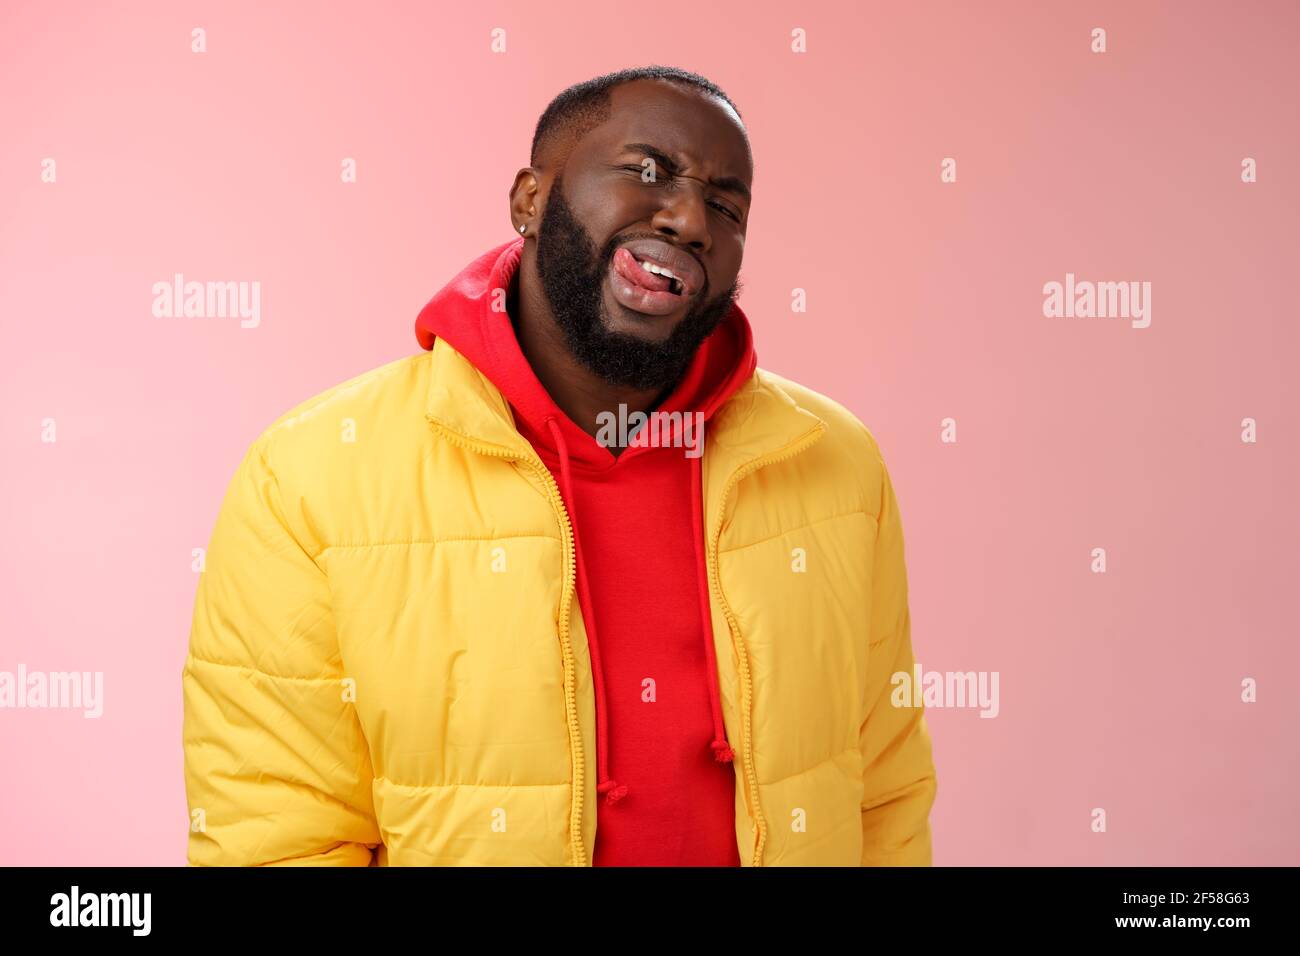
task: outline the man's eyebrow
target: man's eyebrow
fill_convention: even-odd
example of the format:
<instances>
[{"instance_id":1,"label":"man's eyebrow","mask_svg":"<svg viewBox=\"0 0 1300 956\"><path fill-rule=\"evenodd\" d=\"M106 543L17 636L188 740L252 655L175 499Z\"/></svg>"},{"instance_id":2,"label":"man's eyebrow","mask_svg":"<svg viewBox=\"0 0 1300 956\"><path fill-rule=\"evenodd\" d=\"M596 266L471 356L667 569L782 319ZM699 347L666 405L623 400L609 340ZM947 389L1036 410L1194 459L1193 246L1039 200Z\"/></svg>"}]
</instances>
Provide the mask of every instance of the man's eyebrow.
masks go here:
<instances>
[{"instance_id":1,"label":"man's eyebrow","mask_svg":"<svg viewBox=\"0 0 1300 956\"><path fill-rule=\"evenodd\" d=\"M624 151L640 152L651 158L658 164L669 170L677 169L678 164L661 150L651 144L643 143L627 143L622 147ZM744 197L747 202L752 202L751 191L741 178L730 176L723 176L711 179L710 183L718 188L736 193Z\"/></svg>"}]
</instances>

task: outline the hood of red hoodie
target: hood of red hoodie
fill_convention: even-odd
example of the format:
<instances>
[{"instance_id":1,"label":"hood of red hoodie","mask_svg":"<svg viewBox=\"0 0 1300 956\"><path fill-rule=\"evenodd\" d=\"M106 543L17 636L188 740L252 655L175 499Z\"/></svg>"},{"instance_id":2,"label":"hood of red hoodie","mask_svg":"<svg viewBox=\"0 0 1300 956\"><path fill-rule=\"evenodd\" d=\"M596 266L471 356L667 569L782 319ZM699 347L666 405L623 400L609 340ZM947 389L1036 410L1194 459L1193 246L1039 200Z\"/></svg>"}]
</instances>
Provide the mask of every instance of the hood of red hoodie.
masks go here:
<instances>
[{"instance_id":1,"label":"hood of red hoodie","mask_svg":"<svg viewBox=\"0 0 1300 956\"><path fill-rule=\"evenodd\" d=\"M546 419L553 418L563 433L568 456L574 467L587 472L608 470L637 456L667 449L650 445L632 445L616 457L573 421L556 404L529 365L518 342L509 314L504 309L506 293L521 261L525 238L517 237L481 254L441 289L420 311L414 327L421 348L431 349L436 338L442 337L496 386L514 411L518 430L538 451L556 451ZM679 383L655 410L663 412L699 412L705 422L754 374L757 363L750 324L740 307L734 304L725 318L700 346Z\"/></svg>"}]
</instances>

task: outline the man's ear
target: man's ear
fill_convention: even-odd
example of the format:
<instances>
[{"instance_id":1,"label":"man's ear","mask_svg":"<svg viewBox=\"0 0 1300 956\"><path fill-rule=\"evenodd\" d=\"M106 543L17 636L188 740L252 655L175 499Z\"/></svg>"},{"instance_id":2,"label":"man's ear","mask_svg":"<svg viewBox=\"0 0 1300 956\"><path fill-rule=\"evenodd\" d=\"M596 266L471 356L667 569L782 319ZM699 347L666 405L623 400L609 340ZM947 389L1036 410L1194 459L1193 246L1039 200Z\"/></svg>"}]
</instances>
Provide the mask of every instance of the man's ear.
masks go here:
<instances>
[{"instance_id":1,"label":"man's ear","mask_svg":"<svg viewBox=\"0 0 1300 956\"><path fill-rule=\"evenodd\" d=\"M536 234L538 222L538 197L541 187L541 172L533 167L520 168L515 177L509 194L510 206L510 216L514 231L523 234Z\"/></svg>"}]
</instances>

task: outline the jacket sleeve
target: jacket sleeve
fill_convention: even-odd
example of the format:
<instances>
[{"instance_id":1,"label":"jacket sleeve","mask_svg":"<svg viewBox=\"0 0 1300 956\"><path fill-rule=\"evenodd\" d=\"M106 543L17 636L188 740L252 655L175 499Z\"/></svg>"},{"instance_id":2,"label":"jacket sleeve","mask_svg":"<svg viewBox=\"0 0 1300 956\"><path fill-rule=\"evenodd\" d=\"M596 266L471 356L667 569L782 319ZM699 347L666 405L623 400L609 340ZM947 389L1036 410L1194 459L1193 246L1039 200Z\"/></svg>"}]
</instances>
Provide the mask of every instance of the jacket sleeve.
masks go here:
<instances>
[{"instance_id":1,"label":"jacket sleeve","mask_svg":"<svg viewBox=\"0 0 1300 956\"><path fill-rule=\"evenodd\" d=\"M266 460L266 433L245 454L228 489L217 518L197 590L187 657L182 671L184 772L190 824L186 859L191 866L271 865L376 866L373 848L382 843L374 815L370 757L341 665L326 576L301 544L277 479Z\"/></svg>"},{"instance_id":2,"label":"jacket sleeve","mask_svg":"<svg viewBox=\"0 0 1300 956\"><path fill-rule=\"evenodd\" d=\"M914 676L903 538L899 508L887 467L880 459L881 487L872 570L872 593L868 669L864 700L866 709L858 738L864 766L862 813L863 844L861 866L928 866L932 864L929 815L937 790L930 739L922 706L911 706L910 694L904 706L895 706L893 674L904 673Z\"/></svg>"}]
</instances>

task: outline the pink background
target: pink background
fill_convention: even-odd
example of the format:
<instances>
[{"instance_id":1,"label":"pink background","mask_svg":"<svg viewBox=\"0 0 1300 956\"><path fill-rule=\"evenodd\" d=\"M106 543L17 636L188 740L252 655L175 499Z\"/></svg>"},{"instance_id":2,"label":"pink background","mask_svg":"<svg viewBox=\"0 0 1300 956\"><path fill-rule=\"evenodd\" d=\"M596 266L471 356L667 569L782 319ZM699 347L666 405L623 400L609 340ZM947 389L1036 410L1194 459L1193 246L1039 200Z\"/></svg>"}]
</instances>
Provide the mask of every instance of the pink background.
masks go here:
<instances>
[{"instance_id":1,"label":"pink background","mask_svg":"<svg viewBox=\"0 0 1300 956\"><path fill-rule=\"evenodd\" d=\"M0 864L182 864L186 837L179 680L196 586L190 549L205 546L225 487L249 442L281 412L332 384L419 349L411 329L417 309L468 260L510 236L506 194L542 108L567 84L625 66L665 63L705 73L737 100L750 128L757 169L742 303L754 324L760 364L846 403L880 439L903 506L916 651L925 670L1000 672L1000 715L930 710L940 788L933 815L935 864L1298 864L1297 543L1296 238L1300 13L1289 3L704 3L644 11L603 3L418 4L5 2L0 20L0 304L3 310L0 669L104 671L104 716L54 710L0 710ZM195 279L261 281L262 320L153 318L151 284L179 272ZM1043 317L1043 283L1080 278L1152 282L1152 323ZM1090 573L1091 548L1107 548L1109 573ZM1089 52L1092 27L1108 30L1108 53ZM208 53L190 53L192 27L207 29ZM342 157L357 159L358 183L340 183ZM1240 442L1240 421L1258 420L1258 444ZM808 53L789 52L793 27L808 31ZM1240 702L1242 678L1258 680L1258 703ZM956 157L958 182L940 183L939 163ZM939 442L943 418L957 419L958 443ZM809 312L790 313L793 288L807 289ZM1108 832L1090 831L1091 808L1107 809ZM507 53L490 52L491 28L507 30ZM1259 182L1241 183L1240 162L1255 157ZM57 160L57 184L39 181L43 158ZM57 420L57 443L40 442L45 417Z\"/></svg>"}]
</instances>

